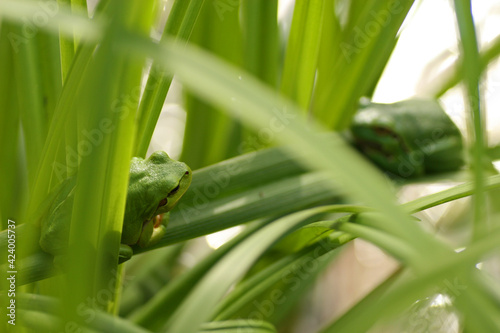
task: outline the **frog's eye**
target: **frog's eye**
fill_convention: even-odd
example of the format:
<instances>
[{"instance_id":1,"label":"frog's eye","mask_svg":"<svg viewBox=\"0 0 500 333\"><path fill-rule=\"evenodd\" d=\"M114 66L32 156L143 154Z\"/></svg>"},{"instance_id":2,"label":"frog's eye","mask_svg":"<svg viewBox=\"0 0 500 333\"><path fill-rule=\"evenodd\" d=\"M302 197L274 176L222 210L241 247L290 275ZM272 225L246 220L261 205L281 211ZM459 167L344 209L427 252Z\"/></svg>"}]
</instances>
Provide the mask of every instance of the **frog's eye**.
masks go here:
<instances>
[{"instance_id":1,"label":"frog's eye","mask_svg":"<svg viewBox=\"0 0 500 333\"><path fill-rule=\"evenodd\" d=\"M178 184L169 194L169 196L171 196L175 194L179 189L180 188L180 184Z\"/></svg>"},{"instance_id":2,"label":"frog's eye","mask_svg":"<svg viewBox=\"0 0 500 333\"><path fill-rule=\"evenodd\" d=\"M168 200L169 199L165 198L163 199L159 202L158 207L160 207L165 206L168 202Z\"/></svg>"}]
</instances>

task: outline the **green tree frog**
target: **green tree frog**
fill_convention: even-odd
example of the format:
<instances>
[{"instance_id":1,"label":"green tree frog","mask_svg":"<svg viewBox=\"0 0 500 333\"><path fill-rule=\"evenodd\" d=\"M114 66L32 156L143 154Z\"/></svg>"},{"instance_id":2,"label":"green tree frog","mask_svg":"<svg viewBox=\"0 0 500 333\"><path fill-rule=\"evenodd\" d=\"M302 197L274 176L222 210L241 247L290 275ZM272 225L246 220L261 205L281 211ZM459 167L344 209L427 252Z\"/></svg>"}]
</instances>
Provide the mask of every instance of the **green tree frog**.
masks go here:
<instances>
[{"instance_id":1,"label":"green tree frog","mask_svg":"<svg viewBox=\"0 0 500 333\"><path fill-rule=\"evenodd\" d=\"M155 243L164 235L168 221L168 213L176 204L190 185L192 173L189 167L184 163L173 160L164 152L158 150L147 159L134 157L131 162L128 190L121 239L121 244L119 256L121 262L128 260L132 254L131 246L136 245L146 247ZM41 221L41 230L40 245L43 250L55 256L62 255L67 247L68 241L72 207L76 177L72 177L65 182L55 197L48 211Z\"/></svg>"},{"instance_id":2,"label":"green tree frog","mask_svg":"<svg viewBox=\"0 0 500 333\"><path fill-rule=\"evenodd\" d=\"M436 100L411 99L391 104L379 104L362 101L360 109L354 117L351 128L351 132L355 146L367 157L384 170L388 171L400 177L407 178L421 175L427 173L452 171L461 167L464 163L462 136L458 128L441 107Z\"/></svg>"}]
</instances>

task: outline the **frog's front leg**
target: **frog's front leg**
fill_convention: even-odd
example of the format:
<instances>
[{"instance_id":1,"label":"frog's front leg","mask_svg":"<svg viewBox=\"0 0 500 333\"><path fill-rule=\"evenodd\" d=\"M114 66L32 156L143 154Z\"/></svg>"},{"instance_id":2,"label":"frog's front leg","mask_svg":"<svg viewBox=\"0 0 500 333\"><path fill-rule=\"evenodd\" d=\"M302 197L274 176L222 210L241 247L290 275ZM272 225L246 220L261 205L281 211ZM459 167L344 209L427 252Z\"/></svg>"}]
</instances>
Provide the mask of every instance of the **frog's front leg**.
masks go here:
<instances>
[{"instance_id":1,"label":"frog's front leg","mask_svg":"<svg viewBox=\"0 0 500 333\"><path fill-rule=\"evenodd\" d=\"M157 243L166 233L166 229L169 222L170 212L165 212L167 213L160 214L155 217L155 222L152 235L150 240L148 244L148 246L150 246Z\"/></svg>"},{"instance_id":2,"label":"frog's front leg","mask_svg":"<svg viewBox=\"0 0 500 333\"><path fill-rule=\"evenodd\" d=\"M145 223L143 227L142 233L137 244L139 247L144 248L155 244L165 235L166 231L166 227L169 221L169 213L167 212L156 216L151 220ZM121 244L119 251L119 264L129 260L133 254L133 250L130 246L125 244Z\"/></svg>"},{"instance_id":3,"label":"frog's front leg","mask_svg":"<svg viewBox=\"0 0 500 333\"><path fill-rule=\"evenodd\" d=\"M119 264L120 264L127 261L132 257L133 253L133 252L132 248L128 245L124 244L120 244L119 253Z\"/></svg>"}]
</instances>

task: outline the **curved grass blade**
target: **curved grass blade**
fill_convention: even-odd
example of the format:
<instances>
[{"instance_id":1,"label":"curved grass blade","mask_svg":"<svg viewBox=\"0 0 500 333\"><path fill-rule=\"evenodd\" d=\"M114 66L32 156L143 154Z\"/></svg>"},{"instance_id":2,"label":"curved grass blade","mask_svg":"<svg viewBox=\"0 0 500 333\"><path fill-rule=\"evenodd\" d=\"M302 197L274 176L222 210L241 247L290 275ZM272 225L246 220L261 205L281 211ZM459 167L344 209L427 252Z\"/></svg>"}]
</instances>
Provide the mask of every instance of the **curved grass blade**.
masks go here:
<instances>
[{"instance_id":1,"label":"curved grass blade","mask_svg":"<svg viewBox=\"0 0 500 333\"><path fill-rule=\"evenodd\" d=\"M317 276L337 255L336 249L353 238L341 233L336 234L296 253L284 257L237 285L234 290L229 293L217 307L215 320L226 320L232 318L251 318L259 314L272 323L278 324L308 288L315 280ZM263 312L262 307L267 308Z\"/></svg>"},{"instance_id":2,"label":"curved grass blade","mask_svg":"<svg viewBox=\"0 0 500 333\"><path fill-rule=\"evenodd\" d=\"M249 226L242 232L206 257L190 270L176 279L171 283L165 286L147 303L132 314L129 318L135 323L146 328L157 331L170 319L175 310L186 296L211 268L240 243L268 223L268 221L262 221Z\"/></svg>"},{"instance_id":3,"label":"curved grass blade","mask_svg":"<svg viewBox=\"0 0 500 333\"><path fill-rule=\"evenodd\" d=\"M172 320L167 324L168 332L183 332L187 333L196 332L201 324L213 315L214 307L233 283L237 282L260 256L273 244L279 239L305 223L310 219L319 214L335 210L337 206L326 206L295 213L279 219L257 231L248 238L243 241L214 266L210 271L195 287L172 316Z\"/></svg>"},{"instance_id":4,"label":"curved grass blade","mask_svg":"<svg viewBox=\"0 0 500 333\"><path fill-rule=\"evenodd\" d=\"M121 318L113 316L98 309L89 307L84 303L80 304L79 310L79 314L84 320L85 325L78 326L73 322L73 326L64 325L61 318L57 317L57 313L59 313L62 303L58 300L54 298L36 294L28 294L24 293L17 296L19 310L24 312L22 322L28 327L35 327L39 328L43 322L48 332L58 332L65 328L72 327L76 329L92 332L113 332L136 333L146 333L150 332Z\"/></svg>"},{"instance_id":5,"label":"curved grass blade","mask_svg":"<svg viewBox=\"0 0 500 333\"><path fill-rule=\"evenodd\" d=\"M346 190L346 196L381 211L386 217L385 223L405 233L409 236L414 236L416 230L420 230L419 226L409 223L402 228L402 221L409 221L408 216L395 206L393 193L389 190L385 179L358 154L348 147L338 135L332 134L332 140L325 141L317 134L323 132L322 128L312 122L306 123L301 111L292 104L271 91L252 77L247 77L243 80L239 80L240 71L215 59L201 50L191 47L181 47L170 40L158 45L135 35L131 34L122 40L122 45L126 51L149 55L176 74L180 81L200 96L223 108L256 130L270 129L274 140L286 144L285 148L299 161L313 170L323 171L329 180L327 184L333 189L340 187ZM368 188L377 189L375 194L365 190ZM409 238L416 242L422 241L414 237Z\"/></svg>"},{"instance_id":6,"label":"curved grass blade","mask_svg":"<svg viewBox=\"0 0 500 333\"><path fill-rule=\"evenodd\" d=\"M126 263L126 274L124 278L123 289L120 301L119 315L124 318L137 309L141 308L145 304L151 299L156 296L165 285L171 283L172 279L175 278L178 268L179 258L185 248L186 243L180 243L149 254L143 258L135 257Z\"/></svg>"},{"instance_id":7,"label":"curved grass blade","mask_svg":"<svg viewBox=\"0 0 500 333\"><path fill-rule=\"evenodd\" d=\"M74 33L78 35L83 41L90 42L94 42L101 39L103 30L103 21L94 19L92 20L88 19L86 11L72 11L70 7L60 4L43 7L40 2L31 0L20 1L12 0L2 0L0 3L0 15L7 20L15 22L25 23L23 20L27 17L31 18L40 15L40 11L47 13L50 17L41 28L57 34L62 33L64 35L72 38Z\"/></svg>"},{"instance_id":8,"label":"curved grass blade","mask_svg":"<svg viewBox=\"0 0 500 333\"><path fill-rule=\"evenodd\" d=\"M452 64L441 72L439 77L437 79L437 84L432 85L428 89L429 93L436 98L438 98L445 94L448 90L454 87L463 80L463 73L460 69L460 60L457 60ZM480 53L480 69L483 73L488 67L500 54L500 36L496 36Z\"/></svg>"},{"instance_id":9,"label":"curved grass blade","mask_svg":"<svg viewBox=\"0 0 500 333\"><path fill-rule=\"evenodd\" d=\"M414 302L440 290L450 293L452 297L464 297L457 305L464 315L469 315L465 318L474 317L485 319L483 323L476 323L478 327L485 327L487 331L497 331L499 327L498 317L498 307L486 302L484 290L482 291L481 280L474 276L475 264L482 256L494 250L499 248L498 239L500 235L500 228L496 230L479 242L472 245L462 252L457 253L442 260L432 262L433 268L428 270L423 274L416 276L414 272L403 275L400 279L394 276L375 289L366 297L355 305L339 318L324 328L320 333L365 332L378 321L397 314L406 309ZM474 299L482 305L474 307L469 306L467 300L471 301ZM482 311L497 314L490 317L481 316ZM363 318L362 322L356 318ZM436 290L436 284L440 289Z\"/></svg>"},{"instance_id":10,"label":"curved grass blade","mask_svg":"<svg viewBox=\"0 0 500 333\"><path fill-rule=\"evenodd\" d=\"M409 213L412 213L427 209L448 202L471 195L473 192L473 182L468 182L437 193L431 194L413 201L402 204L402 208ZM29 262L24 265L28 271L26 271L25 278L21 284L33 282L50 276L50 264L53 259L49 256L36 259L34 256ZM182 223L177 227L169 227L168 231L177 229L176 236L169 236L162 241L165 246L171 244L180 242L183 240L192 238L200 234L197 230L198 226L202 226L207 220L199 219L191 219L189 223L193 228L181 227ZM495 175L486 179L485 184L487 190L500 188L500 175ZM4 231L0 233L0 249L6 249L7 243L7 233ZM23 231L26 226L22 225L17 229L18 234L24 237L28 234ZM235 220L230 213L225 217L229 220ZM139 250L137 253L154 249L155 247ZM214 221L222 217L218 215L213 215ZM218 225L214 223L215 228L213 230L220 230ZM232 226L242 223L238 221L230 225ZM214 166L207 170L218 170ZM228 162L224 162L220 165L224 166ZM206 184L202 180L199 184ZM248 175L245 171L242 175ZM211 209L209 205L205 209ZM183 228L183 231L176 228ZM35 272L39 273L30 273L30 271ZM269 150L274 152L274 149ZM239 158L233 160L239 160ZM245 177L241 179L243 181ZM210 180L210 178L205 179Z\"/></svg>"},{"instance_id":11,"label":"curved grass blade","mask_svg":"<svg viewBox=\"0 0 500 333\"><path fill-rule=\"evenodd\" d=\"M425 196L403 204L402 207L407 211L412 213L427 209L441 204L472 195L474 192L474 182L468 182L463 184L458 185L446 190ZM484 179L485 190L492 190L500 187L500 175L494 175Z\"/></svg>"},{"instance_id":12,"label":"curved grass blade","mask_svg":"<svg viewBox=\"0 0 500 333\"><path fill-rule=\"evenodd\" d=\"M275 333L277 332L273 325L265 321L244 319L240 319L238 320L216 321L203 324L201 329L198 333L239 333L243 332L248 333Z\"/></svg>"}]
</instances>

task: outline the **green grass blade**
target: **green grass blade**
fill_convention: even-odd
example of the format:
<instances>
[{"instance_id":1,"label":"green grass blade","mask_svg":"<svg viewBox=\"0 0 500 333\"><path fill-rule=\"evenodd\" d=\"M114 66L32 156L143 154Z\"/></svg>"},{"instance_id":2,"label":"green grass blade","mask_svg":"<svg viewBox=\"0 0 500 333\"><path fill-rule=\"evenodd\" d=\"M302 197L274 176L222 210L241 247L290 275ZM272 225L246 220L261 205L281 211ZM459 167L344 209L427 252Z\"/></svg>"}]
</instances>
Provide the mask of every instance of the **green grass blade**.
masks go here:
<instances>
[{"instance_id":1,"label":"green grass blade","mask_svg":"<svg viewBox=\"0 0 500 333\"><path fill-rule=\"evenodd\" d=\"M37 327L37 321L41 319L46 323L48 329L53 332L58 331L62 328L66 327L57 316L58 310L62 305L60 301L54 298L35 294L29 294L25 293L18 296L19 306L22 311L26 311L23 322L29 327ZM150 332L118 317L113 316L99 310L90 307L86 304L82 303L79 308L80 314L84 319L85 325L77 326L73 323L78 329L89 330L92 332L114 332L137 333L145 333Z\"/></svg>"},{"instance_id":2,"label":"green grass blade","mask_svg":"<svg viewBox=\"0 0 500 333\"><path fill-rule=\"evenodd\" d=\"M108 278L114 278L113 266L116 266L117 251L123 215L123 208L118 210L120 198L123 206L128 176L128 164L130 160L132 138L129 134L133 129L126 130L125 124L133 125L135 112L126 113L122 118L110 105L119 89L130 91L130 77L116 75L116 68L125 63L110 54L111 42L93 54L93 45L82 49L82 53L85 57L73 67L75 75L73 81L69 78L57 110L54 114L48 143L45 147L46 153L37 176L38 181L34 188L32 213L45 195L52 184L57 183L53 179L55 172L53 164L60 148L66 154L71 147L77 153L83 142L88 150L81 157L76 154L74 166L65 165L65 172L73 167L73 173L81 159L80 172L78 176L80 183L77 187L70 238L77 247L69 249L76 259L69 264L68 284L75 288L72 292L65 293L66 309L74 309L88 296L101 289L103 284L108 285ZM88 143L97 137L92 133L99 132L99 121L103 119L119 119L113 133L114 139L100 132L98 137L103 141ZM125 67L130 75L135 76L135 85L139 84L142 65L138 66L127 63ZM56 23L66 18L67 13L61 10ZM66 133L71 134L74 140L63 141ZM82 318L75 318L69 310L66 317L78 320ZM122 156L108 154L110 146L113 152ZM110 177L106 177L106 185L103 180L109 171ZM110 74L103 80L102 73ZM88 65L90 55L95 56ZM118 89L113 82L119 82ZM98 253L99 257L88 253ZM65 130L72 128L73 133ZM63 115L59 119L56 114ZM120 142L119 148L115 143ZM108 304L101 304L104 308Z\"/></svg>"},{"instance_id":3,"label":"green grass blade","mask_svg":"<svg viewBox=\"0 0 500 333\"><path fill-rule=\"evenodd\" d=\"M193 172L193 182L179 204L171 213L166 235L154 247L159 247L200 236L269 215L286 214L308 207L322 203L332 203L338 199L339 193L331 192L324 184L324 177L314 173L305 173L304 168L291 159L282 149L274 148L243 155ZM137 249L137 253L150 249Z\"/></svg>"},{"instance_id":4,"label":"green grass blade","mask_svg":"<svg viewBox=\"0 0 500 333\"><path fill-rule=\"evenodd\" d=\"M161 250L153 252L143 256L132 258L126 265L126 274L124 278L123 289L120 302L119 313L121 317L125 317L141 307L158 294L163 287L171 282L176 276L179 266L178 264L179 258L185 248L185 243L167 247Z\"/></svg>"},{"instance_id":5,"label":"green grass blade","mask_svg":"<svg viewBox=\"0 0 500 333\"><path fill-rule=\"evenodd\" d=\"M274 139L285 144L285 148L299 161L309 168L323 172L338 185L328 184L334 188L341 186L346 189L348 196L380 210L390 218L391 224L398 225L408 218L395 207L391 192L387 187L385 179L359 155L346 145L342 139L332 133L332 139L327 141L316 135L323 130L310 122L306 128L300 109L278 96L250 76L242 83L238 78L239 71L215 59L198 49L187 47L183 48L170 41L160 46L134 36L129 36L123 42L123 46L129 51L149 54L169 69L175 72L183 83L202 97L218 105L222 106L235 117L239 118L247 124L257 129L267 128L272 124L278 125L279 132L273 134ZM376 188L378 195L365 191L369 188Z\"/></svg>"},{"instance_id":6,"label":"green grass blade","mask_svg":"<svg viewBox=\"0 0 500 333\"><path fill-rule=\"evenodd\" d=\"M426 196L404 204L401 206L405 211L412 213L420 211L448 202L471 195L473 192L473 182L468 182L443 191ZM200 234L197 230L205 225L206 221L201 218L199 220L195 219L189 221L193 228L186 228L179 232L179 226L169 227L167 236L162 242L162 246L180 242L183 240L203 235L219 230L220 227L213 228L209 228ZM26 272L25 276L26 280L19 284L29 283L52 275L47 270L51 269L50 264L51 258L43 259L35 259L30 263L26 263L25 267L34 273ZM496 189L500 188L500 175L495 175L486 179L486 190ZM7 241L6 232L0 233L0 249L6 249ZM228 220L237 221L232 224L226 224L226 227L236 225L246 220L238 220L231 215L227 215ZM21 228L18 228L18 234L23 237L27 237ZM144 251L148 251L156 247L144 249L138 249L137 253ZM222 219L219 215L214 215L214 220ZM172 231L176 236L168 236ZM299 190L295 189L291 191L294 193ZM174 222L179 218L174 216ZM288 238L294 236L293 232ZM276 150L270 149L270 153ZM253 212L253 208L248 210ZM177 223L181 223L179 219Z\"/></svg>"},{"instance_id":7,"label":"green grass blade","mask_svg":"<svg viewBox=\"0 0 500 333\"><path fill-rule=\"evenodd\" d=\"M363 6L362 12L358 13L356 22L351 25L349 29L343 31L340 40L336 40L334 45L340 46L340 50L334 53L334 61L330 63L319 61L318 76L314 100L314 113L321 122L333 129L344 129L348 127L351 119L357 109L359 98L370 93L378 80L396 43L399 29L414 1L410 0L396 2L388 1L371 1ZM324 50L319 51L324 54Z\"/></svg>"},{"instance_id":8,"label":"green grass blade","mask_svg":"<svg viewBox=\"0 0 500 333\"><path fill-rule=\"evenodd\" d=\"M24 39L23 43L14 46L14 51L16 55L14 64L17 87L17 94L19 97L19 111L23 132L27 163L29 184L32 185L35 179L36 169L40 159L43 146L47 134L48 124L48 116L44 109L44 98L42 89L43 83L39 64L40 58L40 52L38 43L36 38L29 38L23 37L23 31L19 26L14 33Z\"/></svg>"},{"instance_id":9,"label":"green grass blade","mask_svg":"<svg viewBox=\"0 0 500 333\"><path fill-rule=\"evenodd\" d=\"M165 236L156 244L146 249L137 249L137 253L181 241L205 235L260 218L268 216L279 216L323 203L331 203L338 200L338 194L333 192L324 184L326 179L315 173L308 173L258 187L210 202L203 202L198 207L199 199L204 196L196 197L192 207L182 203L171 214L171 219Z\"/></svg>"},{"instance_id":10,"label":"green grass blade","mask_svg":"<svg viewBox=\"0 0 500 333\"><path fill-rule=\"evenodd\" d=\"M267 320L276 324L280 322L297 300L316 278L319 273L338 255L334 250L351 239L339 233L335 237L325 239L299 252L284 257L240 283L233 291L229 293L217 307L215 320L226 320L232 318L251 318L258 313Z\"/></svg>"},{"instance_id":11,"label":"green grass blade","mask_svg":"<svg viewBox=\"0 0 500 333\"><path fill-rule=\"evenodd\" d=\"M473 239L477 240L487 232L485 217L486 217L485 211L484 178L484 162L485 148L487 144L484 134L485 128L484 117L481 106L482 102L479 82L481 74L480 58L479 56L478 45L470 1L466 0L455 0L455 9L461 40L461 49L463 61L462 68L466 85L468 118L468 128L469 136L472 140L472 150L471 157L475 188L473 197L474 223Z\"/></svg>"},{"instance_id":12,"label":"green grass blade","mask_svg":"<svg viewBox=\"0 0 500 333\"><path fill-rule=\"evenodd\" d=\"M87 8L88 8L87 4L87 0L71 0L71 8L73 13L77 13L82 12L86 13L88 12ZM81 38L79 34L75 32L74 39L74 50L76 51L81 44ZM101 9L97 9L98 12ZM99 5L98 3L97 8Z\"/></svg>"},{"instance_id":13,"label":"green grass blade","mask_svg":"<svg viewBox=\"0 0 500 333\"><path fill-rule=\"evenodd\" d=\"M143 327L157 331L169 320L177 308L185 298L214 265L218 262L234 249L240 243L268 223L266 222L258 222L248 227L242 232L206 257L190 270L176 279L170 284L166 285L144 306L138 309L129 317L133 322Z\"/></svg>"},{"instance_id":14,"label":"green grass blade","mask_svg":"<svg viewBox=\"0 0 500 333\"><path fill-rule=\"evenodd\" d=\"M52 34L45 32L40 32L37 36L40 53L40 63L39 67L41 68L42 87L44 102L44 109L50 122L62 89L61 70L61 63L59 55L60 51L58 38Z\"/></svg>"},{"instance_id":15,"label":"green grass blade","mask_svg":"<svg viewBox=\"0 0 500 333\"><path fill-rule=\"evenodd\" d=\"M172 76L165 73L153 62L151 68L143 95L141 99L138 114L137 140L134 156L145 157L152 136L170 86L172 80ZM162 38L167 35L173 35L179 40L188 40L193 30L194 25L201 10L204 0L176 0L174 4L166 25Z\"/></svg>"},{"instance_id":16,"label":"green grass blade","mask_svg":"<svg viewBox=\"0 0 500 333\"><path fill-rule=\"evenodd\" d=\"M51 122L46 143L40 154L42 158L38 167L35 184L30 188L30 204L27 215L33 217L35 210L45 197L49 189L55 185L65 177L68 170L57 167L57 162L65 166L67 161L55 158L64 142L63 135L68 113L74 108L72 104L83 71L94 48L88 46L82 53L83 57L73 66L76 73L73 77L71 84L67 84L62 94L56 110L52 112ZM60 5L56 13L50 13L52 16L42 28L58 33L63 30L67 35L72 35L74 31L78 31L85 40L95 40L100 36L102 29L102 21L94 19L92 23L86 18L72 14L69 9ZM7 1L0 1L0 13L6 20L23 23L22 18L27 17L32 17L40 12L40 4L34 1ZM9 37L9 41L18 47L23 35L14 34ZM28 218L28 222L35 223L34 218ZM65 153L64 146L61 152ZM28 121L33 122L33 118Z\"/></svg>"},{"instance_id":17,"label":"green grass blade","mask_svg":"<svg viewBox=\"0 0 500 333\"><path fill-rule=\"evenodd\" d=\"M19 145L19 125L20 117L19 113L18 96L16 89L11 89L12 83L16 81L13 70L14 66L14 62L12 45L8 39L8 35L13 32L13 26L3 21L0 27L0 64L1 68L0 85L0 150L1 154L0 161L0 173L9 176L3 178L3 185L0 191L0 214L2 230L7 227L8 218L14 219L15 217L22 216L21 209L25 204L27 199L24 191L26 184L24 169L23 160L18 158L19 154L18 149Z\"/></svg>"},{"instance_id":18,"label":"green grass blade","mask_svg":"<svg viewBox=\"0 0 500 333\"><path fill-rule=\"evenodd\" d=\"M234 115L253 127L262 129L282 120L287 125L280 128L279 135L275 135L275 139L285 144L290 154L310 168L322 171L332 182L324 181L334 189L340 186L346 191L346 196L380 211L384 217L380 222L388 230L393 230L423 251L422 256L448 253L450 249L435 239L426 235L418 225L414 223L394 205L391 192L387 188L384 178L367 164L360 156L345 145L344 141L332 134L331 140L325 140L316 134L322 131L310 121L306 130L301 113L295 106L275 95L255 80L248 78L242 83L234 70L197 50L186 47L182 49L169 42L167 48L135 40L142 45L133 49L147 51L151 55L162 59L165 66L172 69L185 84L205 98L226 107ZM366 190L366 188L377 188L377 195Z\"/></svg>"},{"instance_id":19,"label":"green grass blade","mask_svg":"<svg viewBox=\"0 0 500 333\"><path fill-rule=\"evenodd\" d=\"M352 329L357 329L361 332L365 331L379 318L374 318L376 312L374 310L370 311L368 310L375 307L382 298L393 285L397 281L401 279L402 270L398 269L387 278L384 282L379 285L360 301L333 322L325 327L320 331L321 333L354 332L355 331L348 331ZM357 319L364 315L368 315L370 317L363 317L363 321ZM416 293L421 291L415 290Z\"/></svg>"},{"instance_id":20,"label":"green grass blade","mask_svg":"<svg viewBox=\"0 0 500 333\"><path fill-rule=\"evenodd\" d=\"M294 12L289 39L285 56L284 66L281 84L281 92L300 107L304 110L308 110L314 83L321 38L321 30L326 1L317 1L308 0L296 2Z\"/></svg>"},{"instance_id":21,"label":"green grass blade","mask_svg":"<svg viewBox=\"0 0 500 333\"><path fill-rule=\"evenodd\" d=\"M415 212L427 209L435 206L471 195L474 193L474 182L466 182L468 183L461 184L446 190L423 197L404 204L402 206L407 212ZM500 175L496 175L485 178L484 182L485 190L489 190L498 189L500 186Z\"/></svg>"},{"instance_id":22,"label":"green grass blade","mask_svg":"<svg viewBox=\"0 0 500 333\"><path fill-rule=\"evenodd\" d=\"M61 77L63 81L64 81L68 73L74 58L76 49L73 36L66 36L62 31L59 35L60 45L61 72ZM57 0L58 4L63 5L69 8L71 5L71 0Z\"/></svg>"},{"instance_id":23,"label":"green grass blade","mask_svg":"<svg viewBox=\"0 0 500 333\"><path fill-rule=\"evenodd\" d=\"M199 333L207 333L211 332L216 333L237 333L241 332L250 333L275 333L277 332L273 325L265 321L244 319L235 320L221 321L205 323L202 327Z\"/></svg>"},{"instance_id":24,"label":"green grass blade","mask_svg":"<svg viewBox=\"0 0 500 333\"><path fill-rule=\"evenodd\" d=\"M183 332L187 333L196 332L200 325L212 315L213 315L214 307L230 286L242 278L244 274L266 249L286 234L301 226L307 219L325 211L325 208L299 212L279 219L259 230L247 239L239 243L237 247L215 265L186 298L181 305L173 315L170 323L169 321L167 332Z\"/></svg>"},{"instance_id":25,"label":"green grass blade","mask_svg":"<svg viewBox=\"0 0 500 333\"><path fill-rule=\"evenodd\" d=\"M280 44L278 30L277 14L278 4L278 0L242 0L240 7L240 24L242 32L243 42L243 48L244 68L255 76L268 84L272 87L276 87L280 67L279 58L279 48Z\"/></svg>"},{"instance_id":26,"label":"green grass blade","mask_svg":"<svg viewBox=\"0 0 500 333\"><path fill-rule=\"evenodd\" d=\"M83 41L92 42L98 40L102 36L103 28L103 22L94 19L89 21L86 12L72 12L70 8L61 4L56 8L50 6L42 7L39 2L31 0L18 1L14 0L2 0L0 3L0 15L7 20L23 24L26 17L37 17L40 13L41 7L45 18L49 17L40 28L58 34L61 32L66 36L72 37L74 33L78 33L80 37ZM15 35L11 35L11 41L18 46L25 42L26 36L18 33Z\"/></svg>"},{"instance_id":27,"label":"green grass blade","mask_svg":"<svg viewBox=\"0 0 500 333\"><path fill-rule=\"evenodd\" d=\"M341 24L342 18L337 16L337 2L333 1L326 1L324 4L324 9L321 31L321 37L318 54L316 73L316 80L314 88L314 94L312 97L312 112L317 113L321 113L317 106L313 103L317 103L318 98L331 83L332 66L337 62L341 61L340 57L342 57L340 45L343 37L343 33ZM325 109L323 112L327 112Z\"/></svg>"},{"instance_id":28,"label":"green grass blade","mask_svg":"<svg viewBox=\"0 0 500 333\"><path fill-rule=\"evenodd\" d=\"M458 302L454 303L467 318L476 316L483 319L484 323L474 323L479 327L487 327L486 331L498 331L498 306L486 303L480 292L477 291L481 289L480 281L468 272L476 273L474 264L480 257L498 247L498 243L493 241L500 233L499 229L488 238L487 244L475 244L463 252L457 253L443 261L433 262L434 269L429 270L424 274L419 274L417 278L412 274L407 274L399 279L395 276L387 280L339 318L324 328L320 333L335 332L365 332L375 323L388 317L392 317L410 307L411 304L417 300L422 299L437 292L443 292L447 294L453 299L461 298ZM470 306L467 302L473 299L481 301L481 306ZM486 317L481 314L482 310L496 315ZM362 322L355 318L363 318ZM468 279L471 275L475 279ZM394 281L395 277L399 281Z\"/></svg>"},{"instance_id":29,"label":"green grass blade","mask_svg":"<svg viewBox=\"0 0 500 333\"><path fill-rule=\"evenodd\" d=\"M419 249L406 242L406 240L396 237L385 232L377 230L374 228L360 224L347 222L341 220L333 225L335 229L346 233L354 237L359 237L375 245L395 258L405 266L416 267L425 265L421 263L422 259L418 252ZM363 223L364 215L360 215L356 220L356 222Z\"/></svg>"},{"instance_id":30,"label":"green grass blade","mask_svg":"<svg viewBox=\"0 0 500 333\"><path fill-rule=\"evenodd\" d=\"M437 80L438 84L430 87L429 92L436 98L438 98L445 94L448 90L452 88L462 81L463 77L463 73L460 69L461 67L459 59L451 65L445 69ZM491 62L498 58L500 54L500 36L496 36L480 53L480 61L481 67L480 69L482 73L487 69Z\"/></svg>"},{"instance_id":31,"label":"green grass blade","mask_svg":"<svg viewBox=\"0 0 500 333\"><path fill-rule=\"evenodd\" d=\"M200 99L187 90L184 103L187 115L181 159L187 163L194 170L212 164L241 153L240 145L242 134L241 125L233 119L222 112L215 106ZM196 26L191 37L190 42L198 45L212 54L216 55L222 59L237 66L241 66L243 62L243 38L240 26L240 12L238 6L231 6L231 10L224 13L223 19L219 18L213 7L219 2L215 0L209 0L203 8Z\"/></svg>"}]
</instances>

